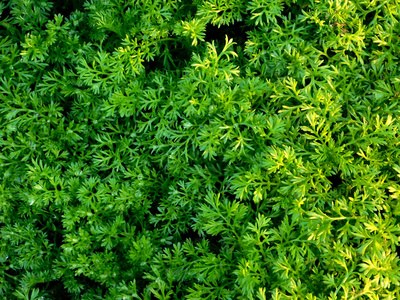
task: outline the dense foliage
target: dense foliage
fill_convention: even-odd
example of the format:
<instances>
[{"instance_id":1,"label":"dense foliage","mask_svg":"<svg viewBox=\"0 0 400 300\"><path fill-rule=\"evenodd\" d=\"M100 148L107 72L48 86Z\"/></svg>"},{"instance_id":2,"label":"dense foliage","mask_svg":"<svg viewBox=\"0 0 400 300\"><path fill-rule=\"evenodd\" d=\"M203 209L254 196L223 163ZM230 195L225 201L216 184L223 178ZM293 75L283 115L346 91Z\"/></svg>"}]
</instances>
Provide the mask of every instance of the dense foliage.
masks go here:
<instances>
[{"instance_id":1,"label":"dense foliage","mask_svg":"<svg viewBox=\"0 0 400 300\"><path fill-rule=\"evenodd\" d=\"M2 0L0 7L0 299L191 299L331 299L400 299L400 184L400 66L400 3L396 0L90 0L86 1Z\"/></svg>"}]
</instances>

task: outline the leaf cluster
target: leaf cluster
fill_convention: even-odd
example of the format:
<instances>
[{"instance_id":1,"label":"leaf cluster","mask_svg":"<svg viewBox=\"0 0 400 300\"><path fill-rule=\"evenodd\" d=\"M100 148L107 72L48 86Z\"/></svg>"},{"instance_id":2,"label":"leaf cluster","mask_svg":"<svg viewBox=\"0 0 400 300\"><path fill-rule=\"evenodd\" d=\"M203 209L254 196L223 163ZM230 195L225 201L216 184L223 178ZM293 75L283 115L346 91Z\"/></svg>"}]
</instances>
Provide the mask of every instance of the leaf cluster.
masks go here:
<instances>
[{"instance_id":1,"label":"leaf cluster","mask_svg":"<svg viewBox=\"0 0 400 300\"><path fill-rule=\"evenodd\" d=\"M65 1L71 11L59 11L59 5L49 0L13 0L0 2L0 297L7 299L164 299L307 299L311 300L400 299L400 225L400 164L399 135L400 73L398 62L400 47L399 5L397 1L229 0L219 1L111 0ZM211 39L212 30L218 30L224 38Z\"/></svg>"}]
</instances>

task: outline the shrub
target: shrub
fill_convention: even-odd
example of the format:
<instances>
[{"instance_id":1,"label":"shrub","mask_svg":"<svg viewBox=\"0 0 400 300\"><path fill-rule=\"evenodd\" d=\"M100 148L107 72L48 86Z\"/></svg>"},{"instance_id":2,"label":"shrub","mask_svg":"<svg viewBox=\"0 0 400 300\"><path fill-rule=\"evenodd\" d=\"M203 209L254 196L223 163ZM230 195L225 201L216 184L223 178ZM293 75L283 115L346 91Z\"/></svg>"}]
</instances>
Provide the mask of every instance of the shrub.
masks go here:
<instances>
[{"instance_id":1,"label":"shrub","mask_svg":"<svg viewBox=\"0 0 400 300\"><path fill-rule=\"evenodd\" d=\"M0 294L3 299L298 299L399 299L400 170L399 131L400 73L398 62L400 47L399 5L396 0L375 1L365 0L254 0L250 1L100 0L53 2L49 0L12 0L0 2L0 176Z\"/></svg>"}]
</instances>

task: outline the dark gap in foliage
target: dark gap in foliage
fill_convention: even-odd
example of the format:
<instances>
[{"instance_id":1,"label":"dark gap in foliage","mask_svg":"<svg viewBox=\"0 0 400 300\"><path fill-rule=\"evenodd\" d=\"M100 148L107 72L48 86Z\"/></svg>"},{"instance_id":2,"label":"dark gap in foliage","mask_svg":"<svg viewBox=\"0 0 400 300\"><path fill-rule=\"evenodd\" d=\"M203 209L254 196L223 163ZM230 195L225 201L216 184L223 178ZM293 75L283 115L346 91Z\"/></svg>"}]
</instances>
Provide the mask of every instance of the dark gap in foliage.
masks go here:
<instances>
[{"instance_id":1,"label":"dark gap in foliage","mask_svg":"<svg viewBox=\"0 0 400 300\"><path fill-rule=\"evenodd\" d=\"M319 58L323 60L323 64L321 66L329 65L329 58L327 56L323 55L322 54ZM316 47L317 49L323 52L323 50L318 48L319 47Z\"/></svg>"},{"instance_id":2,"label":"dark gap in foliage","mask_svg":"<svg viewBox=\"0 0 400 300\"><path fill-rule=\"evenodd\" d=\"M346 189L348 195L353 196L358 189L357 186L354 186L348 189ZM361 194L363 194L362 192Z\"/></svg>"},{"instance_id":3,"label":"dark gap in foliage","mask_svg":"<svg viewBox=\"0 0 400 300\"><path fill-rule=\"evenodd\" d=\"M68 166L67 168L66 163L60 163L61 174L65 174L66 170L67 172ZM66 149L69 147L65 146Z\"/></svg>"},{"instance_id":4,"label":"dark gap in foliage","mask_svg":"<svg viewBox=\"0 0 400 300\"><path fill-rule=\"evenodd\" d=\"M285 212L282 208L278 210L275 210L272 208L271 207L269 212L267 212L269 218L271 218L272 224L272 226L270 227L277 228L281 225L283 221L285 216Z\"/></svg>"},{"instance_id":5,"label":"dark gap in foliage","mask_svg":"<svg viewBox=\"0 0 400 300\"><path fill-rule=\"evenodd\" d=\"M50 297L50 299L61 299L65 300L74 299L73 295L70 294L64 286L63 282L58 280L53 280L55 281L52 281L41 283L36 284L35 287L42 291L47 291Z\"/></svg>"},{"instance_id":6,"label":"dark gap in foliage","mask_svg":"<svg viewBox=\"0 0 400 300\"><path fill-rule=\"evenodd\" d=\"M369 25L373 20L375 18L376 12L375 10L372 11L366 14L364 20L363 19L363 23L365 26L369 26Z\"/></svg>"},{"instance_id":7,"label":"dark gap in foliage","mask_svg":"<svg viewBox=\"0 0 400 300\"><path fill-rule=\"evenodd\" d=\"M192 229L193 228L189 226L185 229L187 229L185 233L181 233L180 236L180 240L182 241L186 241L188 239L192 240L194 242L198 242L202 239L201 238L197 232Z\"/></svg>"},{"instance_id":8,"label":"dark gap in foliage","mask_svg":"<svg viewBox=\"0 0 400 300\"><path fill-rule=\"evenodd\" d=\"M342 104L342 118L347 119L349 116L348 109L348 105L346 102L343 106Z\"/></svg>"},{"instance_id":9,"label":"dark gap in foliage","mask_svg":"<svg viewBox=\"0 0 400 300\"><path fill-rule=\"evenodd\" d=\"M97 172L98 176L102 179L109 178L113 173L113 169L111 168L105 170L103 169L102 171L101 169ZM93 195L94 194L97 192L95 188L93 188L92 191Z\"/></svg>"},{"instance_id":10,"label":"dark gap in foliage","mask_svg":"<svg viewBox=\"0 0 400 300\"><path fill-rule=\"evenodd\" d=\"M183 289L179 290L176 294L175 300L176 299L185 299L185 294L183 293L187 290L181 290ZM180 287L182 284L179 284Z\"/></svg>"},{"instance_id":11,"label":"dark gap in foliage","mask_svg":"<svg viewBox=\"0 0 400 300\"><path fill-rule=\"evenodd\" d=\"M70 14L76 10L81 10L85 1L81 0L64 0L62 1L53 1L52 4L53 2L52 14L60 14L66 17L70 16Z\"/></svg>"},{"instance_id":12,"label":"dark gap in foliage","mask_svg":"<svg viewBox=\"0 0 400 300\"><path fill-rule=\"evenodd\" d=\"M137 277L139 276L150 269L150 265L145 262L140 263L142 264L133 264L128 262L128 256L120 255L120 253L118 252L114 252L118 258L119 274L119 278L123 279L124 280Z\"/></svg>"},{"instance_id":13,"label":"dark gap in foliage","mask_svg":"<svg viewBox=\"0 0 400 300\"><path fill-rule=\"evenodd\" d=\"M222 184L221 183L217 181L216 183L215 181L215 187L217 191L221 190Z\"/></svg>"},{"instance_id":14,"label":"dark gap in foliage","mask_svg":"<svg viewBox=\"0 0 400 300\"><path fill-rule=\"evenodd\" d=\"M207 239L209 243L209 247L210 251L214 253L215 254L219 254L221 250L222 246L221 241L221 237L218 235L215 236L209 235L205 238Z\"/></svg>"},{"instance_id":15,"label":"dark gap in foliage","mask_svg":"<svg viewBox=\"0 0 400 300\"><path fill-rule=\"evenodd\" d=\"M21 270L19 269L15 270L10 268L7 270L4 268L8 268L10 266L10 262L8 261L2 263L3 274L6 274L11 276L7 276L6 278L8 277L8 281L9 279L12 283L11 284L12 286L15 282L15 279L13 278L17 278L21 273ZM15 268L15 265L14 266Z\"/></svg>"},{"instance_id":16,"label":"dark gap in foliage","mask_svg":"<svg viewBox=\"0 0 400 300\"><path fill-rule=\"evenodd\" d=\"M63 224L61 220L61 218L54 218L50 220L47 220L47 229L48 227L47 233L49 241L54 244L54 248L58 249L62 246L63 242L63 234L62 234L57 230L61 230L63 228ZM51 225L55 225L55 230L53 229Z\"/></svg>"},{"instance_id":17,"label":"dark gap in foliage","mask_svg":"<svg viewBox=\"0 0 400 300\"><path fill-rule=\"evenodd\" d=\"M41 75L36 75L43 80L43 78L42 76L46 73L53 72L51 71L56 70L58 69L64 65L63 63L58 63L53 60L50 60L50 59L46 61L45 65L45 69L38 72ZM32 83L35 84L36 86L36 83Z\"/></svg>"},{"instance_id":18,"label":"dark gap in foliage","mask_svg":"<svg viewBox=\"0 0 400 300\"><path fill-rule=\"evenodd\" d=\"M107 31L106 36L106 37L102 43L102 50L106 52L112 52L116 49L122 46L121 41L123 37L120 36L116 33L112 31ZM107 77L106 75L105 79Z\"/></svg>"},{"instance_id":19,"label":"dark gap in foliage","mask_svg":"<svg viewBox=\"0 0 400 300\"><path fill-rule=\"evenodd\" d=\"M63 109L62 113L65 118L68 119L70 112L71 114L73 102L73 99L74 98L65 96L61 98L61 102L60 103Z\"/></svg>"},{"instance_id":20,"label":"dark gap in foliage","mask_svg":"<svg viewBox=\"0 0 400 300\"><path fill-rule=\"evenodd\" d=\"M351 60L356 61L357 59L357 57L354 51L346 50L345 49L344 55L346 55L350 58L350 62Z\"/></svg>"},{"instance_id":21,"label":"dark gap in foliage","mask_svg":"<svg viewBox=\"0 0 400 300\"><path fill-rule=\"evenodd\" d=\"M338 174L335 174L327 177L327 179L331 182L332 186L331 188L333 189L337 189L342 183L343 185L343 181L340 175L340 171Z\"/></svg>"},{"instance_id":22,"label":"dark gap in foliage","mask_svg":"<svg viewBox=\"0 0 400 300\"><path fill-rule=\"evenodd\" d=\"M339 240L338 237L339 236L341 232L340 233L340 229L344 227L349 220L338 220L336 224L337 224L335 229L334 227L331 231L333 235L335 240ZM346 215L346 213L343 214ZM351 215L348 216L351 217Z\"/></svg>"},{"instance_id":23,"label":"dark gap in foliage","mask_svg":"<svg viewBox=\"0 0 400 300\"><path fill-rule=\"evenodd\" d=\"M157 70L161 70L163 69L163 65L161 61L162 60L155 57L154 56L154 60L146 61L142 63L145 68L146 72L146 74L149 74L150 72L154 72Z\"/></svg>"},{"instance_id":24,"label":"dark gap in foliage","mask_svg":"<svg viewBox=\"0 0 400 300\"><path fill-rule=\"evenodd\" d=\"M12 24L11 28L6 28L4 25L1 31L0 32L3 32L4 28L5 29L4 33L10 37L15 42L21 43L21 38L24 38L22 32L22 28L20 24L19 23ZM1 22L8 18L11 19L11 22L15 20L15 16L11 14L11 11L10 7L12 3L12 1L7 1L6 0L7 4L5 4L4 8L0 16L0 22Z\"/></svg>"},{"instance_id":25,"label":"dark gap in foliage","mask_svg":"<svg viewBox=\"0 0 400 300\"><path fill-rule=\"evenodd\" d=\"M386 197L386 198L390 198L391 194L388 188L385 188L384 193ZM390 174L390 171L386 171L386 172L381 169L381 173L384 174ZM395 176L393 176L393 179L396 180ZM391 176L389 176L388 178L389 180Z\"/></svg>"},{"instance_id":26,"label":"dark gap in foliage","mask_svg":"<svg viewBox=\"0 0 400 300\"><path fill-rule=\"evenodd\" d=\"M357 220L355 219L350 218L348 221L351 226L355 226L357 222Z\"/></svg>"},{"instance_id":27,"label":"dark gap in foliage","mask_svg":"<svg viewBox=\"0 0 400 300\"><path fill-rule=\"evenodd\" d=\"M218 180L222 183L225 179L225 170L227 169L228 165L228 163L224 160L224 156L220 155L217 155L215 158L215 164L214 162L211 169L217 170L215 171L217 172L213 172L213 176L218 177Z\"/></svg>"},{"instance_id":28,"label":"dark gap in foliage","mask_svg":"<svg viewBox=\"0 0 400 300\"><path fill-rule=\"evenodd\" d=\"M226 179L224 171L219 171L222 173L218 174L217 173L218 179L218 180L215 185L218 190L220 190L224 188L225 179ZM227 168L226 163L224 162L222 157L221 156L221 161L219 162L219 166L221 166L221 170L223 170Z\"/></svg>"},{"instance_id":29,"label":"dark gap in foliage","mask_svg":"<svg viewBox=\"0 0 400 300\"><path fill-rule=\"evenodd\" d=\"M311 79L310 78L306 78L304 81L304 87L308 86L311 82Z\"/></svg>"},{"instance_id":30,"label":"dark gap in foliage","mask_svg":"<svg viewBox=\"0 0 400 300\"><path fill-rule=\"evenodd\" d=\"M169 61L165 62L164 58L161 55L154 57L152 61L146 61L142 63L145 68L146 74L157 71L157 70L162 71L166 69L170 69L174 64L175 66L173 68L183 69L191 59L193 47L177 42L175 44L171 44L171 42L162 45L161 52L166 46L168 49L164 51L168 51L171 57L172 63Z\"/></svg>"},{"instance_id":31,"label":"dark gap in foliage","mask_svg":"<svg viewBox=\"0 0 400 300\"><path fill-rule=\"evenodd\" d=\"M190 19L196 15L197 11L197 5L192 3L195 1L187 0L185 0L180 3L182 3L181 5L176 12L177 20L179 22L183 19L180 17L179 16L185 15L189 17L189 19Z\"/></svg>"},{"instance_id":32,"label":"dark gap in foliage","mask_svg":"<svg viewBox=\"0 0 400 300\"><path fill-rule=\"evenodd\" d=\"M99 283L81 274L79 275L75 275L75 279L80 283L84 285L87 290L87 288L91 288L94 290L101 290L103 295L105 294L105 288ZM97 251L92 251L95 252Z\"/></svg>"},{"instance_id":33,"label":"dark gap in foliage","mask_svg":"<svg viewBox=\"0 0 400 300\"><path fill-rule=\"evenodd\" d=\"M218 26L208 23L206 27L206 32L205 41L210 43L215 40L215 45L218 51L222 50L225 44L225 36L228 36L228 39L234 38L232 40L236 43L235 47L240 46L243 50L245 47L245 43L247 39L247 31L252 29L246 25L244 21L237 21L233 24L227 25L221 25L218 29Z\"/></svg>"},{"instance_id":34,"label":"dark gap in foliage","mask_svg":"<svg viewBox=\"0 0 400 300\"><path fill-rule=\"evenodd\" d=\"M302 12L299 4L295 3L290 3L290 5L288 5L285 3L283 7L282 13L281 15L282 17L277 18L278 24L280 26L284 25L283 24L283 17L285 17L290 20L295 19L296 15L301 14Z\"/></svg>"},{"instance_id":35,"label":"dark gap in foliage","mask_svg":"<svg viewBox=\"0 0 400 300\"><path fill-rule=\"evenodd\" d=\"M182 44L178 47L169 48L170 53L174 64L180 69L186 66L187 64L190 60L192 56L192 51L190 51L191 47L188 47L184 48ZM189 52L188 50L189 48Z\"/></svg>"},{"instance_id":36,"label":"dark gap in foliage","mask_svg":"<svg viewBox=\"0 0 400 300\"><path fill-rule=\"evenodd\" d=\"M327 53L329 59L334 57L337 53L335 52L330 48L328 48Z\"/></svg>"},{"instance_id":37,"label":"dark gap in foliage","mask_svg":"<svg viewBox=\"0 0 400 300\"><path fill-rule=\"evenodd\" d=\"M254 210L254 212L258 211L258 207L256 203L252 200L249 201L250 205L250 206L253 212Z\"/></svg>"},{"instance_id":38,"label":"dark gap in foliage","mask_svg":"<svg viewBox=\"0 0 400 300\"><path fill-rule=\"evenodd\" d=\"M152 216L156 216L159 212L160 214L160 212L158 208L160 203L158 202L160 201L156 201L152 202L148 211L148 215L149 213ZM168 192L167 192L164 194L168 194ZM155 199L157 199L156 197Z\"/></svg>"},{"instance_id":39,"label":"dark gap in foliage","mask_svg":"<svg viewBox=\"0 0 400 300\"><path fill-rule=\"evenodd\" d=\"M317 258L315 258L315 260L313 264L314 266L318 267L320 263L319 259Z\"/></svg>"},{"instance_id":40,"label":"dark gap in foliage","mask_svg":"<svg viewBox=\"0 0 400 300\"><path fill-rule=\"evenodd\" d=\"M10 268L4 272L8 274L9 275L11 275L11 277L16 277L14 276L19 275L19 269L16 270L12 268ZM11 265L10 261L5 261L7 262L3 262L3 266L8 267ZM15 266L14 264L14 268L18 268Z\"/></svg>"},{"instance_id":41,"label":"dark gap in foliage","mask_svg":"<svg viewBox=\"0 0 400 300\"><path fill-rule=\"evenodd\" d=\"M93 247L91 252L94 254L100 253L104 253L105 248L102 246L100 247L94 248Z\"/></svg>"},{"instance_id":42,"label":"dark gap in foliage","mask_svg":"<svg viewBox=\"0 0 400 300\"><path fill-rule=\"evenodd\" d=\"M147 269L149 267L147 263L145 266L132 264L132 262L129 258L129 246L127 245L123 245L120 243L114 248L113 253L117 258L115 261L118 263L119 271L118 278L124 279L127 278L131 278L133 277L135 273L140 272L139 270Z\"/></svg>"},{"instance_id":43,"label":"dark gap in foliage","mask_svg":"<svg viewBox=\"0 0 400 300\"><path fill-rule=\"evenodd\" d=\"M92 194L96 194L97 193L97 189L96 186L95 186L91 188L91 192Z\"/></svg>"},{"instance_id":44,"label":"dark gap in foliage","mask_svg":"<svg viewBox=\"0 0 400 300\"><path fill-rule=\"evenodd\" d=\"M43 229L46 234L47 234L47 238L51 244L53 244L55 249L60 249L60 248L63 243L63 241L62 234L57 231L62 231L63 225L62 220L61 222L61 217L55 214L57 213L53 212L50 212L51 217L48 217L48 215L42 214L37 214L35 218L38 223L37 225L38 229L44 228Z\"/></svg>"},{"instance_id":45,"label":"dark gap in foliage","mask_svg":"<svg viewBox=\"0 0 400 300\"><path fill-rule=\"evenodd\" d=\"M398 258L400 258L400 246L396 246L396 253Z\"/></svg>"},{"instance_id":46,"label":"dark gap in foliage","mask_svg":"<svg viewBox=\"0 0 400 300\"><path fill-rule=\"evenodd\" d=\"M9 4L12 2L10 1L8 5L5 6L1 13L0 18L0 22L4 21L6 18L11 16L11 11L9 7Z\"/></svg>"},{"instance_id":47,"label":"dark gap in foliage","mask_svg":"<svg viewBox=\"0 0 400 300\"><path fill-rule=\"evenodd\" d=\"M224 195L230 202L234 202L236 200L236 196L233 193L229 192L225 192ZM229 190L230 188L231 183L228 181L226 185L226 189Z\"/></svg>"},{"instance_id":48,"label":"dark gap in foliage","mask_svg":"<svg viewBox=\"0 0 400 300\"><path fill-rule=\"evenodd\" d=\"M36 87L36 82L32 82L34 83L31 83L29 87L31 92L35 91Z\"/></svg>"}]
</instances>

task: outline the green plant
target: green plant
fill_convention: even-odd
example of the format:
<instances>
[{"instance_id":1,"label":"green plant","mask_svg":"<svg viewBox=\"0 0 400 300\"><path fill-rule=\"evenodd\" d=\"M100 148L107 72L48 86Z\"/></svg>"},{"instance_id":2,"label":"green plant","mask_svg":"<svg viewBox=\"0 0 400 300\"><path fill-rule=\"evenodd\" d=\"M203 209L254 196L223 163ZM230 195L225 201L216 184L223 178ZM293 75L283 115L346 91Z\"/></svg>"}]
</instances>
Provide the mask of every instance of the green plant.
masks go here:
<instances>
[{"instance_id":1,"label":"green plant","mask_svg":"<svg viewBox=\"0 0 400 300\"><path fill-rule=\"evenodd\" d=\"M315 1L311 0L257 1L214 1L114 0L66 1L63 8L49 0L13 0L0 2L0 296L5 299L227 299L399 299L400 167L399 137L400 71L398 65L400 42L399 4L395 0L375 1Z\"/></svg>"}]
</instances>

